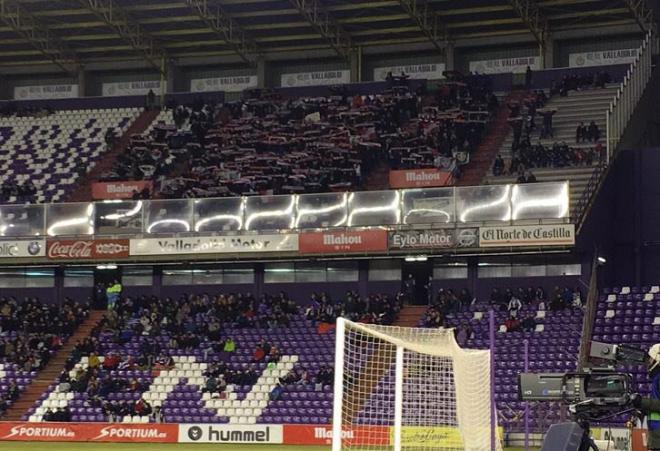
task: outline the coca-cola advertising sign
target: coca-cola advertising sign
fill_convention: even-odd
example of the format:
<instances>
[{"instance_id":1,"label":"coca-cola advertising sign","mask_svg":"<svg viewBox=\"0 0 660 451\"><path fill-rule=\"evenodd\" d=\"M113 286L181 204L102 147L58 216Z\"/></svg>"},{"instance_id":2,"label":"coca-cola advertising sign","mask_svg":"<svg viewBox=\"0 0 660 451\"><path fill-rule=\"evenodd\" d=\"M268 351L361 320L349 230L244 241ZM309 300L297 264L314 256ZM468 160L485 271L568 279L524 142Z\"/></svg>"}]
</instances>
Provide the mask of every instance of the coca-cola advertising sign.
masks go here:
<instances>
[{"instance_id":1,"label":"coca-cola advertising sign","mask_svg":"<svg viewBox=\"0 0 660 451\"><path fill-rule=\"evenodd\" d=\"M121 258L125 258L129 256L129 240L123 239L103 239L91 240L58 240L48 241L47 246L47 255L49 259L60 260L80 260L87 259L110 260Z\"/></svg>"}]
</instances>

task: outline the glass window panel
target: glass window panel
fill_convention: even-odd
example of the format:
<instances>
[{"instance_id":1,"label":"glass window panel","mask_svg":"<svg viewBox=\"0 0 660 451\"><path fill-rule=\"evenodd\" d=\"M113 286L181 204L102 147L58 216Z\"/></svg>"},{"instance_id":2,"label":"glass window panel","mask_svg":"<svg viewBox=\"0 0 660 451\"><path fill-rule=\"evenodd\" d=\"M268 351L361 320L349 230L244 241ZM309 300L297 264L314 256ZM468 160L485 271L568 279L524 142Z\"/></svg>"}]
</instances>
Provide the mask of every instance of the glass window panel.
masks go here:
<instances>
[{"instance_id":1,"label":"glass window panel","mask_svg":"<svg viewBox=\"0 0 660 451\"><path fill-rule=\"evenodd\" d=\"M398 259L394 260L374 260L369 262L369 268L368 279L371 281L401 281L401 260Z\"/></svg>"},{"instance_id":2,"label":"glass window panel","mask_svg":"<svg viewBox=\"0 0 660 451\"><path fill-rule=\"evenodd\" d=\"M410 189L402 191L402 216L401 220L403 224L426 224L447 223L454 222L454 188L426 188L424 189Z\"/></svg>"},{"instance_id":3,"label":"glass window panel","mask_svg":"<svg viewBox=\"0 0 660 451\"><path fill-rule=\"evenodd\" d=\"M291 283L295 282L294 263L266 263L265 266L265 270L264 279L265 283Z\"/></svg>"},{"instance_id":4,"label":"glass window panel","mask_svg":"<svg viewBox=\"0 0 660 451\"><path fill-rule=\"evenodd\" d=\"M5 288L21 288L25 287L25 279L24 270L17 270L8 269L0 271L0 287Z\"/></svg>"},{"instance_id":5,"label":"glass window panel","mask_svg":"<svg viewBox=\"0 0 660 451\"><path fill-rule=\"evenodd\" d=\"M479 264L478 269L478 278L496 278L511 277L511 264Z\"/></svg>"},{"instance_id":6,"label":"glass window panel","mask_svg":"<svg viewBox=\"0 0 660 451\"><path fill-rule=\"evenodd\" d=\"M329 262L327 265L327 273L326 277L328 282L357 282L359 279L359 270L357 261L348 261L344 262Z\"/></svg>"},{"instance_id":7,"label":"glass window panel","mask_svg":"<svg viewBox=\"0 0 660 451\"><path fill-rule=\"evenodd\" d=\"M32 269L25 269L25 287L41 288L54 287L55 285L55 280L54 269L44 268L36 268Z\"/></svg>"},{"instance_id":8,"label":"glass window panel","mask_svg":"<svg viewBox=\"0 0 660 451\"><path fill-rule=\"evenodd\" d=\"M45 234L44 225L44 219L45 205L4 205L0 207L0 236L14 237L23 236L37 236Z\"/></svg>"},{"instance_id":9,"label":"glass window panel","mask_svg":"<svg viewBox=\"0 0 660 451\"><path fill-rule=\"evenodd\" d=\"M546 275L546 265L513 265L511 269L511 277L542 277Z\"/></svg>"},{"instance_id":10,"label":"glass window panel","mask_svg":"<svg viewBox=\"0 0 660 451\"><path fill-rule=\"evenodd\" d=\"M327 193L325 194L305 194L298 197L297 215L295 227L303 229L308 228L337 227L345 225L347 218L347 211L348 193Z\"/></svg>"},{"instance_id":11,"label":"glass window panel","mask_svg":"<svg viewBox=\"0 0 660 451\"><path fill-rule=\"evenodd\" d=\"M185 270L163 269L162 282L163 286L191 285L192 285L192 270L187 269Z\"/></svg>"},{"instance_id":12,"label":"glass window panel","mask_svg":"<svg viewBox=\"0 0 660 451\"><path fill-rule=\"evenodd\" d=\"M303 262L295 264L295 282L327 282L326 273L326 268L325 264L321 263L312 263Z\"/></svg>"},{"instance_id":13,"label":"glass window panel","mask_svg":"<svg viewBox=\"0 0 660 451\"><path fill-rule=\"evenodd\" d=\"M582 274L582 268L581 264L577 263L578 264L553 264L547 265L546 272L547 276L578 276Z\"/></svg>"},{"instance_id":14,"label":"glass window panel","mask_svg":"<svg viewBox=\"0 0 660 451\"><path fill-rule=\"evenodd\" d=\"M569 186L567 181L562 183L544 183L522 184L513 186L511 199L512 207L512 220L531 219L556 218L564 218L568 216L569 210Z\"/></svg>"},{"instance_id":15,"label":"glass window panel","mask_svg":"<svg viewBox=\"0 0 660 451\"><path fill-rule=\"evenodd\" d=\"M232 198L224 198L198 199L194 201L194 215L195 221L194 230L197 232L213 232L236 231L241 229L243 225L244 215L244 205L242 197L234 197Z\"/></svg>"},{"instance_id":16,"label":"glass window panel","mask_svg":"<svg viewBox=\"0 0 660 451\"><path fill-rule=\"evenodd\" d=\"M126 267L122 268L122 285L127 286L149 286L153 285L153 268L148 266L139 266L137 267Z\"/></svg>"},{"instance_id":17,"label":"glass window panel","mask_svg":"<svg viewBox=\"0 0 660 451\"><path fill-rule=\"evenodd\" d=\"M146 202L145 211L145 232L150 234L163 233L175 233L188 232L192 230L193 206L193 201L187 198L182 200L154 200Z\"/></svg>"},{"instance_id":18,"label":"glass window panel","mask_svg":"<svg viewBox=\"0 0 660 451\"><path fill-rule=\"evenodd\" d=\"M347 226L354 226L387 225L398 224L401 212L399 191L394 190L384 191L354 192L349 195L348 207L349 211Z\"/></svg>"},{"instance_id":19,"label":"glass window panel","mask_svg":"<svg viewBox=\"0 0 660 451\"><path fill-rule=\"evenodd\" d=\"M246 265L242 265L240 266L225 266L223 269L223 280L225 284L254 284L254 267Z\"/></svg>"},{"instance_id":20,"label":"glass window panel","mask_svg":"<svg viewBox=\"0 0 660 451\"><path fill-rule=\"evenodd\" d=\"M94 270L90 268L73 268L71 269L65 269L64 274L64 279L63 283L64 287L94 287Z\"/></svg>"},{"instance_id":21,"label":"glass window panel","mask_svg":"<svg viewBox=\"0 0 660 451\"><path fill-rule=\"evenodd\" d=\"M511 185L507 185L466 187L460 187L456 188L456 209L458 217L458 222L505 221L510 219L511 212L510 203Z\"/></svg>"},{"instance_id":22,"label":"glass window panel","mask_svg":"<svg viewBox=\"0 0 660 451\"><path fill-rule=\"evenodd\" d=\"M223 282L223 269L216 269L208 268L206 269L194 269L192 278L193 284L198 285L221 285Z\"/></svg>"},{"instance_id":23,"label":"glass window panel","mask_svg":"<svg viewBox=\"0 0 660 451\"><path fill-rule=\"evenodd\" d=\"M94 203L71 203L47 204L47 234L50 236L60 236L64 235L68 236L77 235L92 235L94 232Z\"/></svg>"},{"instance_id":24,"label":"glass window panel","mask_svg":"<svg viewBox=\"0 0 660 451\"><path fill-rule=\"evenodd\" d=\"M436 280L459 279L466 279L468 276L468 268L466 263L445 263L441 264L436 264L433 269L433 279Z\"/></svg>"},{"instance_id":25,"label":"glass window panel","mask_svg":"<svg viewBox=\"0 0 660 451\"><path fill-rule=\"evenodd\" d=\"M244 226L245 230L280 230L293 228L295 221L295 196L288 195L282 196L261 196L249 197L246 199L245 222Z\"/></svg>"},{"instance_id":26,"label":"glass window panel","mask_svg":"<svg viewBox=\"0 0 660 451\"><path fill-rule=\"evenodd\" d=\"M109 201L97 202L95 205L95 221L97 234L122 234L141 233L143 224L143 210L146 202L141 201L125 201L118 200L114 201Z\"/></svg>"}]
</instances>

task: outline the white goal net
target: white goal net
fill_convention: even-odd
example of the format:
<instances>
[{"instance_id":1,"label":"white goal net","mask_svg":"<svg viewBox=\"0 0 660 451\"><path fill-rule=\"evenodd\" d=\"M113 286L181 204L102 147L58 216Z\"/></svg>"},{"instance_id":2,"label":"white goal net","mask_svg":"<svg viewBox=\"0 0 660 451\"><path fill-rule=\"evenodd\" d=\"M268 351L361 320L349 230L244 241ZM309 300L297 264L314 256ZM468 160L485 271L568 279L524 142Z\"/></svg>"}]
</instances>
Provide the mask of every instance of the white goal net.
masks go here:
<instances>
[{"instance_id":1,"label":"white goal net","mask_svg":"<svg viewBox=\"0 0 660 451\"><path fill-rule=\"evenodd\" d=\"M455 341L453 330L391 327L360 324L339 318L337 324L336 361L335 372L333 430L333 451L346 450L454 450L491 451L502 450L495 433L495 413L491 403L491 364L489 350L462 350Z\"/></svg>"}]
</instances>

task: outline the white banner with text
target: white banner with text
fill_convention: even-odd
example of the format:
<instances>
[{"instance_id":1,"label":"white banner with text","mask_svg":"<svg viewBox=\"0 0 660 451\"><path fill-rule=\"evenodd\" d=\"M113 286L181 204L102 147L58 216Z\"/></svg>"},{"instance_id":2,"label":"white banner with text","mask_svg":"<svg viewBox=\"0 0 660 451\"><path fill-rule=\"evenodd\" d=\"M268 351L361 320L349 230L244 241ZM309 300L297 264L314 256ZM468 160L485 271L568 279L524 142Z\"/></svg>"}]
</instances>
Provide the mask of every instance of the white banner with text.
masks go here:
<instances>
[{"instance_id":1,"label":"white banner with text","mask_svg":"<svg viewBox=\"0 0 660 451\"><path fill-rule=\"evenodd\" d=\"M408 76L412 79L423 79L432 80L444 78L443 73L445 70L445 63L428 63L426 64L421 64L403 65L384 67L378 67L374 69L374 81L385 81L389 72L394 76L402 75L402 73Z\"/></svg>"},{"instance_id":2,"label":"white banner with text","mask_svg":"<svg viewBox=\"0 0 660 451\"><path fill-rule=\"evenodd\" d=\"M211 92L215 91L236 92L241 92L247 89L257 88L258 84L257 77L256 75L247 75L243 76L231 76L197 79L191 80L190 92Z\"/></svg>"},{"instance_id":3,"label":"white banner with text","mask_svg":"<svg viewBox=\"0 0 660 451\"><path fill-rule=\"evenodd\" d=\"M298 87L309 86L328 85L345 84L350 83L350 70L332 70L328 71L307 72L297 73L285 73L281 75L281 87Z\"/></svg>"},{"instance_id":4,"label":"white banner with text","mask_svg":"<svg viewBox=\"0 0 660 451\"><path fill-rule=\"evenodd\" d=\"M9 258L34 257L44 257L46 254L46 244L45 240L2 240L0 243L0 259Z\"/></svg>"},{"instance_id":5,"label":"white banner with text","mask_svg":"<svg viewBox=\"0 0 660 451\"><path fill-rule=\"evenodd\" d=\"M540 56L531 56L529 57L525 57L507 58L476 61L471 61L469 64L469 71L484 74L515 73L525 73L528 66L533 70L540 70Z\"/></svg>"},{"instance_id":6,"label":"white banner with text","mask_svg":"<svg viewBox=\"0 0 660 451\"><path fill-rule=\"evenodd\" d=\"M148 80L146 81L119 82L103 83L102 88L103 96L127 96L146 95L150 90L154 92L154 94L159 95L161 91L161 80Z\"/></svg>"},{"instance_id":7,"label":"white banner with text","mask_svg":"<svg viewBox=\"0 0 660 451\"><path fill-rule=\"evenodd\" d=\"M579 67L596 66L622 64L630 64L635 61L638 54L638 49L621 49L619 50L613 50L578 53L573 53L569 54L569 67Z\"/></svg>"},{"instance_id":8,"label":"white banner with text","mask_svg":"<svg viewBox=\"0 0 660 451\"><path fill-rule=\"evenodd\" d=\"M258 425L220 424L179 424L179 443L218 443L253 444L283 444L283 425Z\"/></svg>"},{"instance_id":9,"label":"white banner with text","mask_svg":"<svg viewBox=\"0 0 660 451\"><path fill-rule=\"evenodd\" d=\"M542 246L575 245L575 229L573 224L558 224L556 225L507 226L483 227L479 227L479 243L480 247L505 247L528 246Z\"/></svg>"},{"instance_id":10,"label":"white banner with text","mask_svg":"<svg viewBox=\"0 0 660 451\"><path fill-rule=\"evenodd\" d=\"M53 84L51 85L21 86L14 87L14 92L13 96L15 100L33 100L50 99L71 98L75 98L79 96L79 86L76 84Z\"/></svg>"},{"instance_id":11,"label":"white banner with text","mask_svg":"<svg viewBox=\"0 0 660 451\"><path fill-rule=\"evenodd\" d=\"M130 256L149 255L172 255L195 254L268 252L279 252L298 251L298 234L274 234L270 235L247 235L225 236L180 237L174 238L154 238L130 239Z\"/></svg>"}]
</instances>

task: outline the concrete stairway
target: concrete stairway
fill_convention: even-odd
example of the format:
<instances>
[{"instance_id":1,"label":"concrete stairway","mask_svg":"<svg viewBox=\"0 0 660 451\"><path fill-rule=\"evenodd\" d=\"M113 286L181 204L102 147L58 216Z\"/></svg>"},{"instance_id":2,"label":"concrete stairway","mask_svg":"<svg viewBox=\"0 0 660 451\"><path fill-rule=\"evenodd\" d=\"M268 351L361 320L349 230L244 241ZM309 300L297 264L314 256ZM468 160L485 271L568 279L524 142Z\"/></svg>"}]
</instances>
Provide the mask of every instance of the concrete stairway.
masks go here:
<instances>
[{"instance_id":1,"label":"concrete stairway","mask_svg":"<svg viewBox=\"0 0 660 451\"><path fill-rule=\"evenodd\" d=\"M417 327L419 321L427 310L427 306L407 305L402 308L396 320L393 325L403 327Z\"/></svg>"},{"instance_id":2,"label":"concrete stairway","mask_svg":"<svg viewBox=\"0 0 660 451\"><path fill-rule=\"evenodd\" d=\"M530 140L533 145L539 142L547 146L551 146L556 142L564 141L570 146L575 146L575 130L579 121L587 125L593 120L598 126L601 132L601 142L604 143L606 130L605 117L605 112L616 92L619 84L610 84L604 89L590 89L582 91L571 91L567 97L555 96L547 103L547 107L557 108L557 112L553 118L554 138L540 140L539 135L542 124L542 118L537 115L536 124L536 129L531 133ZM569 180L570 184L571 209L584 191L594 171L595 166L581 166L568 168L531 168L531 172L535 175L538 181L556 181ZM508 135L501 147L499 153L505 161L507 170L511 157L511 145L514 137L510 126ZM493 184L515 183L517 175L493 177L490 169L489 174L485 179L485 183ZM579 143L580 147L596 146L589 143Z\"/></svg>"},{"instance_id":3,"label":"concrete stairway","mask_svg":"<svg viewBox=\"0 0 660 451\"><path fill-rule=\"evenodd\" d=\"M102 159L97 163L93 169L79 180L77 189L73 191L66 202L85 202L91 200L91 184L96 181L106 172L111 169L117 157L128 146L131 136L145 132L159 114L160 110L144 110L135 120L124 134L120 138L113 148L104 154Z\"/></svg>"},{"instance_id":4,"label":"concrete stairway","mask_svg":"<svg viewBox=\"0 0 660 451\"><path fill-rule=\"evenodd\" d=\"M9 421L20 421L22 415L26 413L34 404L60 374L77 341L81 340L89 336L92 330L102 318L106 311L92 311L89 315L80 325L74 333L67 341L51 358L47 365L40 371L32 382L21 394L15 403L10 407L2 418L2 420Z\"/></svg>"},{"instance_id":5,"label":"concrete stairway","mask_svg":"<svg viewBox=\"0 0 660 451\"><path fill-rule=\"evenodd\" d=\"M462 186L480 185L483 179L489 172L498 150L501 147L507 136L509 127L507 121L509 113L508 104L515 101L519 102L525 95L526 91L512 91L506 98L502 100L494 118L488 126L489 128L485 137L471 157L469 164L465 167L457 185Z\"/></svg>"}]
</instances>

